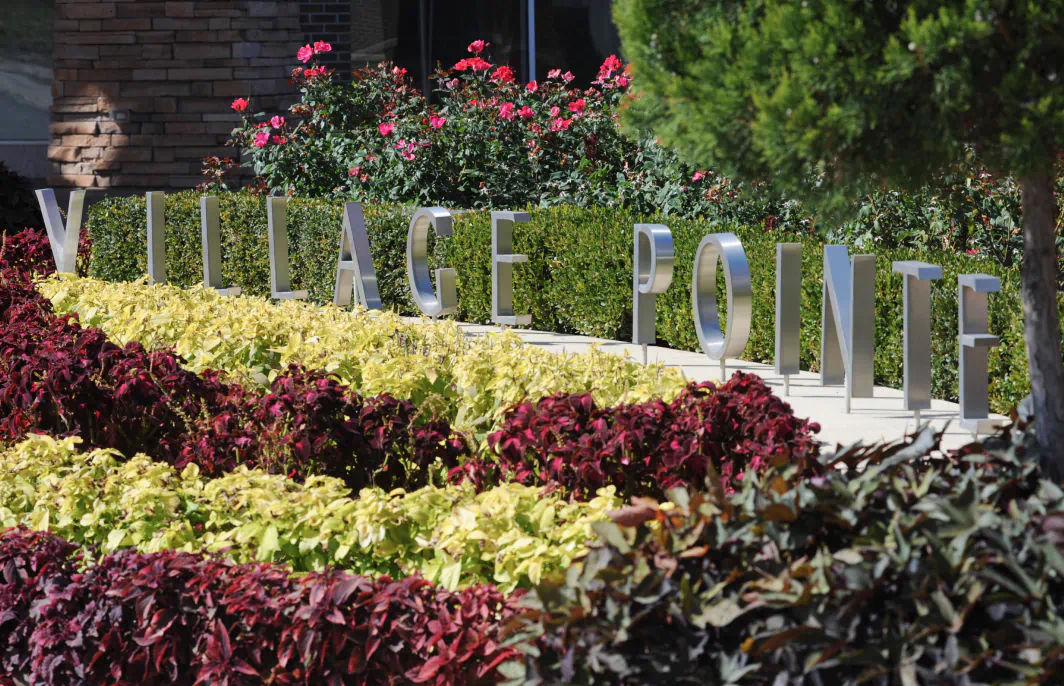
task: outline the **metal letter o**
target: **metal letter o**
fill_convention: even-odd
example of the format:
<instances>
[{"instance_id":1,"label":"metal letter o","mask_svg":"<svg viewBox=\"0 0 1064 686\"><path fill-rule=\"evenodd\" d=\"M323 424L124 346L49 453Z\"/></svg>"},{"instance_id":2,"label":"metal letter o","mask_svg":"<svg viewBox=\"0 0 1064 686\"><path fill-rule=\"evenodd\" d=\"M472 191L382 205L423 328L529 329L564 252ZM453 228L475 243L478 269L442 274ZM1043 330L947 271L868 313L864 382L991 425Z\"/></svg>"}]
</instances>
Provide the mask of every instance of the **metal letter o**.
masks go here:
<instances>
[{"instance_id":1,"label":"metal letter o","mask_svg":"<svg viewBox=\"0 0 1064 686\"><path fill-rule=\"evenodd\" d=\"M457 309L456 285L456 274L454 269L444 268L435 270L438 292L433 288L428 262L428 231L431 226L438 237L450 236L452 232L452 214L439 206L419 209L410 222L407 239L407 271L412 297L419 309L427 316L436 317L448 314Z\"/></svg>"},{"instance_id":2,"label":"metal letter o","mask_svg":"<svg viewBox=\"0 0 1064 686\"><path fill-rule=\"evenodd\" d=\"M705 235L698 248L695 259L691 289L695 326L701 348L709 359L716 361L739 357L747 345L751 326L752 310L752 286L749 266L742 244L732 232ZM722 332L716 300L716 278L718 257L722 263L725 277L728 322L727 333Z\"/></svg>"}]
</instances>

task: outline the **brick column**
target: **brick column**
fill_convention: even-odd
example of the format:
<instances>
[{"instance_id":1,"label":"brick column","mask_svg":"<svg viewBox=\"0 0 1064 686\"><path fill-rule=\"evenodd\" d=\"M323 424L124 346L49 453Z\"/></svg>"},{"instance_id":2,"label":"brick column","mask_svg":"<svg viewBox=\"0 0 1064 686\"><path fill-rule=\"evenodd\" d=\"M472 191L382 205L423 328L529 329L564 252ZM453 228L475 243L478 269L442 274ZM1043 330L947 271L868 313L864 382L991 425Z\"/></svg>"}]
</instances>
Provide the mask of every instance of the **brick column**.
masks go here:
<instances>
[{"instance_id":1,"label":"brick column","mask_svg":"<svg viewBox=\"0 0 1064 686\"><path fill-rule=\"evenodd\" d=\"M187 188L200 183L201 158L211 155L238 157L238 151L223 146L239 117L229 106L236 97L250 98L253 111L281 111L299 95L289 84L290 70L298 64L294 56L303 39L297 0L56 0L55 79L49 154L52 170L48 184L59 187L148 189Z\"/></svg>"}]
</instances>

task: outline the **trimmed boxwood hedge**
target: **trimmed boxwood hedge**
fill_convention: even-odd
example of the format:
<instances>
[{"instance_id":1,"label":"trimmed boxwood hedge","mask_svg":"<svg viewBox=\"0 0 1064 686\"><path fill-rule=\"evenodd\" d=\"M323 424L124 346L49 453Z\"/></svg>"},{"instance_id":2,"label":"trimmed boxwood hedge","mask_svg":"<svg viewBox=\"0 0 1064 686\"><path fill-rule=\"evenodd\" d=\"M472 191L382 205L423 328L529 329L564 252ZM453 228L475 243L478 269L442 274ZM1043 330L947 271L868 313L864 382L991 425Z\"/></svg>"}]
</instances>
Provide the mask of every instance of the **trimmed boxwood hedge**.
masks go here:
<instances>
[{"instance_id":1,"label":"trimmed boxwood hedge","mask_svg":"<svg viewBox=\"0 0 1064 686\"><path fill-rule=\"evenodd\" d=\"M640 217L618 209L561 207L531 210L531 222L515 229L515 251L529 255L529 263L518 266L514 297L519 311L531 311L535 329L623 340L631 336L632 226L638 222L662 222L672 230L677 256L673 285L658 301L658 335L660 343L684 350L698 350L691 312L689 289L694 254L702 235L731 230L741 238L750 263L755 295L751 338L742 358L760 362L772 362L774 342L775 243L789 241L803 242L802 325L802 368L816 370L819 363L823 241L818 235L671 218ZM1018 271L972 255L899 249L878 252L876 292L876 384L894 387L902 386L902 276L891 273L891 261L919 259L942 266L944 277L932 287L933 396L954 401L957 397L957 275L964 273L986 273L1002 277L1002 292L990 296L991 330L1003 340L990 354L991 409L1006 413L1029 392ZM331 302L343 202L293 197L287 210L294 288L307 289L313 302ZM146 273L145 203L143 197L108 199L92 206L88 225L93 244L91 276L111 280L133 280ZM269 295L269 268L264 197L244 192L220 196L224 279L249 294ZM483 211L456 212L454 236L433 244L433 259L458 271L459 307L453 318L481 324L490 319L490 213ZM383 303L403 314L417 314L406 284L405 238L413 207L368 205L365 214ZM190 191L166 197L168 281L187 286L202 280L198 192Z\"/></svg>"}]
</instances>

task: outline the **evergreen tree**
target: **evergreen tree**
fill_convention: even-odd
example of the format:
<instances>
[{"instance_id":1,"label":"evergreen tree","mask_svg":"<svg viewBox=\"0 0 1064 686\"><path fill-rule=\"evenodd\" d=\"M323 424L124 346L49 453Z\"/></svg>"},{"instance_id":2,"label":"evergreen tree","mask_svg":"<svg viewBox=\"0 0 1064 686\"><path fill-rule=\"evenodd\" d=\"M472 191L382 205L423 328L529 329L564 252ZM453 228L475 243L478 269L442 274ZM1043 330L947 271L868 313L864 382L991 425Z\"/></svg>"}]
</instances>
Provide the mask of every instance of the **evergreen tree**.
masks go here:
<instances>
[{"instance_id":1,"label":"evergreen tree","mask_svg":"<svg viewBox=\"0 0 1064 686\"><path fill-rule=\"evenodd\" d=\"M627 120L650 128L689 161L742 180L766 179L777 192L813 203L827 216L838 216L862 194L882 187L917 188L957 166L971 150L992 172L1013 174L1021 186L1024 251L1021 276L1027 350L1036 432L1051 474L1064 479L1064 381L1057 300L1056 205L1053 189L1054 170L1064 133L1064 0L615 0L614 11L626 57L633 63L638 98L628 109Z\"/></svg>"}]
</instances>

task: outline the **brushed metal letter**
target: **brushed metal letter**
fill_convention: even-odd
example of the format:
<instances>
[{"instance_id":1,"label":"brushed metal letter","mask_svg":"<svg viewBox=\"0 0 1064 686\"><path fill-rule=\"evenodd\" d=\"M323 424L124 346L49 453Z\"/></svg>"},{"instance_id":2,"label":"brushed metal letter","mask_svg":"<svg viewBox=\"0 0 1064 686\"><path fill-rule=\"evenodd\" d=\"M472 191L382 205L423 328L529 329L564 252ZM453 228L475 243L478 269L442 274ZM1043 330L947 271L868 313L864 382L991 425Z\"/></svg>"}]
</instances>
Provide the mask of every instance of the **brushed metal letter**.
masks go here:
<instances>
[{"instance_id":1,"label":"brushed metal letter","mask_svg":"<svg viewBox=\"0 0 1064 686\"><path fill-rule=\"evenodd\" d=\"M752 314L752 287L749 266L742 244L733 233L718 233L705 236L702 240L696 254L692 280L691 293L696 332L702 349L709 359L720 362L722 381L725 375L726 359L740 356L748 343ZM718 257L723 265L726 288L726 300L728 312L728 325L726 333L722 332L716 300L716 275Z\"/></svg>"},{"instance_id":2,"label":"brushed metal letter","mask_svg":"<svg viewBox=\"0 0 1064 686\"><path fill-rule=\"evenodd\" d=\"M850 412L851 398L856 397L872 397L874 388L875 255L854 255L851 261L846 246L830 245L824 248L824 273L821 344L821 386L846 384L846 413Z\"/></svg>"},{"instance_id":3,"label":"brushed metal letter","mask_svg":"<svg viewBox=\"0 0 1064 686\"><path fill-rule=\"evenodd\" d=\"M634 228L633 281L633 344L646 346L656 344L656 296L665 292L672 283L675 260L674 246L670 229L661 224L636 224Z\"/></svg>"},{"instance_id":4,"label":"brushed metal letter","mask_svg":"<svg viewBox=\"0 0 1064 686\"><path fill-rule=\"evenodd\" d=\"M85 191L72 191L69 198L67 218L65 224L59 210L54 190L49 188L35 191L35 193L41 210L57 272L72 274L76 272L77 251L83 219Z\"/></svg>"},{"instance_id":5,"label":"brushed metal letter","mask_svg":"<svg viewBox=\"0 0 1064 686\"><path fill-rule=\"evenodd\" d=\"M1000 344L1000 337L989 334L988 293L1000 291L1000 278L983 274L965 274L958 276L959 372L960 419L961 428L972 432L973 436L992 431L998 426L999 422L989 419L988 382L988 359L989 349Z\"/></svg>"},{"instance_id":6,"label":"brushed metal letter","mask_svg":"<svg viewBox=\"0 0 1064 686\"><path fill-rule=\"evenodd\" d=\"M918 426L920 410L931 408L931 280L942 279L942 267L919 261L894 261L892 265L892 272L903 274L903 301L904 409L914 411Z\"/></svg>"},{"instance_id":7,"label":"brushed metal letter","mask_svg":"<svg viewBox=\"0 0 1064 686\"><path fill-rule=\"evenodd\" d=\"M438 292L433 289L428 262L428 231L431 226L437 237L444 237L452 235L452 216L446 209L439 207L421 208L410 221L407 239L407 271L412 297L421 312L430 317L439 317L453 312L457 307L456 282L456 271L451 268L436 269L435 273Z\"/></svg>"},{"instance_id":8,"label":"brushed metal letter","mask_svg":"<svg viewBox=\"0 0 1064 686\"><path fill-rule=\"evenodd\" d=\"M214 196L201 196L201 240L204 282L204 286L212 289L223 296L235 296L241 294L241 289L237 287L224 288L222 284L220 234L219 199Z\"/></svg>"},{"instance_id":9,"label":"brushed metal letter","mask_svg":"<svg viewBox=\"0 0 1064 686\"><path fill-rule=\"evenodd\" d=\"M528 257L522 254L513 254L513 227L515 223L527 223L531 217L528 212L494 211L491 213L492 227L492 302L491 321L496 324L514 326L531 324L532 318L530 314L517 315L514 310L513 299L513 264L527 263Z\"/></svg>"},{"instance_id":10,"label":"brushed metal letter","mask_svg":"<svg viewBox=\"0 0 1064 686\"><path fill-rule=\"evenodd\" d=\"M148 263L148 272L151 284L166 284L165 257L165 193L160 191L146 192L147 228Z\"/></svg>"},{"instance_id":11,"label":"brushed metal letter","mask_svg":"<svg viewBox=\"0 0 1064 686\"><path fill-rule=\"evenodd\" d=\"M340 237L336 284L334 290L334 305L346 307L351 305L355 293L362 308L381 311L383 307L381 300L361 202L349 202L345 204L343 225Z\"/></svg>"},{"instance_id":12,"label":"brushed metal letter","mask_svg":"<svg viewBox=\"0 0 1064 686\"><path fill-rule=\"evenodd\" d=\"M774 368L775 373L784 377L785 395L789 395L789 376L800 372L800 345L801 267L801 243L778 243L776 253L775 335Z\"/></svg>"},{"instance_id":13,"label":"brushed metal letter","mask_svg":"<svg viewBox=\"0 0 1064 686\"><path fill-rule=\"evenodd\" d=\"M287 199L283 197L267 197L268 233L271 275L271 293L273 298L282 300L291 299L306 299L309 293L305 290L291 291L289 252L289 244L287 235L286 216Z\"/></svg>"}]
</instances>

